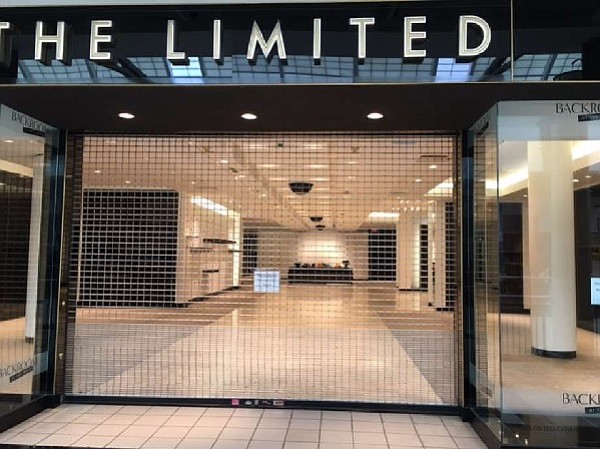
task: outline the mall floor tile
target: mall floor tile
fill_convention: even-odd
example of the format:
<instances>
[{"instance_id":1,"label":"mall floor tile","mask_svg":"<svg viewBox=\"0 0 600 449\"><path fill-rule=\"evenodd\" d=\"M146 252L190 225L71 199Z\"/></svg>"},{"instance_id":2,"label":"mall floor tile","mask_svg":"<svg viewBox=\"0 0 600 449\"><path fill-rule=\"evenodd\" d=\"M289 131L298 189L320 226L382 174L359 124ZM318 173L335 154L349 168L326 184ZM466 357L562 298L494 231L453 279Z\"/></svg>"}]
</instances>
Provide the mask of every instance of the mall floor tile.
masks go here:
<instances>
[{"instance_id":1,"label":"mall floor tile","mask_svg":"<svg viewBox=\"0 0 600 449\"><path fill-rule=\"evenodd\" d=\"M485 449L484 445L468 424L453 416L413 415L409 414L329 411L182 407L153 407L64 404L57 408L47 410L0 434L0 446L89 448L226 449L408 449ZM94 424L93 417L99 418Z\"/></svg>"}]
</instances>

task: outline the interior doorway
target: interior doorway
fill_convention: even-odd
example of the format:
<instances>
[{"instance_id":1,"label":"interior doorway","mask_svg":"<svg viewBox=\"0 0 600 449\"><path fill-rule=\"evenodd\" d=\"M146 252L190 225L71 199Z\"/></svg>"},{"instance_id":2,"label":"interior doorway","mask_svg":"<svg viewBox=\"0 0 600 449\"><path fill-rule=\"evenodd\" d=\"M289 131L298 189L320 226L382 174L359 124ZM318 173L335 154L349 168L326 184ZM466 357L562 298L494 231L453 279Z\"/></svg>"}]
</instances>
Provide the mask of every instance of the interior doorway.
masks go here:
<instances>
[{"instance_id":1,"label":"interior doorway","mask_svg":"<svg viewBox=\"0 0 600 449\"><path fill-rule=\"evenodd\" d=\"M67 364L67 393L71 395L242 400L247 399L448 405L457 405L456 288L448 288L447 279L456 279L456 245L457 224L447 219L448 204L455 206L456 136L444 134L358 133L267 133L251 134L164 136L82 136L75 151L81 158L80 191L75 193L71 271L77 276L70 293L71 341ZM374 250L374 235L383 236L383 249ZM375 265L383 275L373 276Z\"/></svg>"}]
</instances>

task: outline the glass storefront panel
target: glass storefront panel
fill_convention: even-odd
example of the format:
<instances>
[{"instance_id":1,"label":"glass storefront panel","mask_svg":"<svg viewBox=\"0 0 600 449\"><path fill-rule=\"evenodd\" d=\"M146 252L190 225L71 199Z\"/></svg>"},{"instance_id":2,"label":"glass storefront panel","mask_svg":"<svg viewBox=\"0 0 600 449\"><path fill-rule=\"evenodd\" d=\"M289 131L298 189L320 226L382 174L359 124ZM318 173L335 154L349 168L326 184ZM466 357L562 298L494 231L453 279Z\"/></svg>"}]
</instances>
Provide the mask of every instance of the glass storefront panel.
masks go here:
<instances>
[{"instance_id":1,"label":"glass storefront panel","mask_svg":"<svg viewBox=\"0 0 600 449\"><path fill-rule=\"evenodd\" d=\"M497 219L498 207L498 195L497 186L494 182L498 167L498 146L497 109L493 108L473 126L474 143L473 189L474 199L473 209L474 215L473 248L474 268L473 272L474 286L474 301L473 322L476 338L473 357L469 370L476 398L474 404L476 413L495 435L499 435L501 430L500 415L501 408L500 353L500 339L498 281L498 223Z\"/></svg>"},{"instance_id":2,"label":"glass storefront panel","mask_svg":"<svg viewBox=\"0 0 600 449\"><path fill-rule=\"evenodd\" d=\"M487 358L501 363L497 367L501 376L501 393L494 405L501 410L502 430L499 434L504 444L551 447L598 447L600 443L600 399L598 390L600 361L600 275L598 257L600 250L598 208L600 177L600 103L596 101L542 101L538 102L505 102L498 105L497 144L478 154L482 177L485 171L486 194L475 186L476 205L489 199L491 229L483 225L482 208L476 209L476 246L487 237L492 246L482 246L493 251L482 258L486 271L498 275L497 279L491 278L477 291L479 278L476 272L476 302L489 304L496 301L497 307L488 309L488 328L477 328L479 343L484 344L494 326L500 326L492 334L499 339L499 345L487 348ZM490 229L491 235L477 235L485 229Z\"/></svg>"},{"instance_id":3,"label":"glass storefront panel","mask_svg":"<svg viewBox=\"0 0 600 449\"><path fill-rule=\"evenodd\" d=\"M51 171L53 150L57 142L57 133L55 129L0 104L0 421L3 415L40 396L51 391L52 385L48 373L50 343L49 321L51 294L45 285L52 273L47 267L49 208L51 201L51 183L55 178Z\"/></svg>"}]
</instances>

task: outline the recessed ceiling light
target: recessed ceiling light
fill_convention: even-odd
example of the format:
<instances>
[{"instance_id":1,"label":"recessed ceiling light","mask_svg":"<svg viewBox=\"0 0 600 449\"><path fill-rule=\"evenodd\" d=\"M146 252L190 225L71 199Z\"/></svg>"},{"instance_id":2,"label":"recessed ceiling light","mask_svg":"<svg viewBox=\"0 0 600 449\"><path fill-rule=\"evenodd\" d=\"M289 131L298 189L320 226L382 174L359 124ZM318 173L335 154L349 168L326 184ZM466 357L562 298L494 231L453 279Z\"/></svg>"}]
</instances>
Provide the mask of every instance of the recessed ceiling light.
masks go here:
<instances>
[{"instance_id":1,"label":"recessed ceiling light","mask_svg":"<svg viewBox=\"0 0 600 449\"><path fill-rule=\"evenodd\" d=\"M390 219L399 218L399 213L395 212L376 212L374 211L369 214L369 218L380 219Z\"/></svg>"},{"instance_id":2,"label":"recessed ceiling light","mask_svg":"<svg viewBox=\"0 0 600 449\"><path fill-rule=\"evenodd\" d=\"M415 182L419 183L423 181L420 179L415 179Z\"/></svg>"},{"instance_id":3,"label":"recessed ceiling light","mask_svg":"<svg viewBox=\"0 0 600 449\"><path fill-rule=\"evenodd\" d=\"M126 184L130 184L131 181L127 180L125 182Z\"/></svg>"},{"instance_id":4,"label":"recessed ceiling light","mask_svg":"<svg viewBox=\"0 0 600 449\"><path fill-rule=\"evenodd\" d=\"M118 114L119 117L123 119L128 119L126 120L132 119L136 116L135 115L129 112L122 112Z\"/></svg>"},{"instance_id":5,"label":"recessed ceiling light","mask_svg":"<svg viewBox=\"0 0 600 449\"><path fill-rule=\"evenodd\" d=\"M253 120L257 119L257 115L254 114L249 112L246 112L241 115L242 118L246 120Z\"/></svg>"},{"instance_id":6,"label":"recessed ceiling light","mask_svg":"<svg viewBox=\"0 0 600 449\"><path fill-rule=\"evenodd\" d=\"M526 198L529 196L526 194L524 194L523 197Z\"/></svg>"},{"instance_id":7,"label":"recessed ceiling light","mask_svg":"<svg viewBox=\"0 0 600 449\"><path fill-rule=\"evenodd\" d=\"M433 164L429 166L429 169L437 169L438 167L437 165Z\"/></svg>"},{"instance_id":8,"label":"recessed ceiling light","mask_svg":"<svg viewBox=\"0 0 600 449\"><path fill-rule=\"evenodd\" d=\"M264 164L259 164L258 167L261 168L277 168L278 166L277 164L273 164L268 163Z\"/></svg>"},{"instance_id":9,"label":"recessed ceiling light","mask_svg":"<svg viewBox=\"0 0 600 449\"><path fill-rule=\"evenodd\" d=\"M589 179L593 176L589 175L585 175L586 180L587 179Z\"/></svg>"},{"instance_id":10,"label":"recessed ceiling light","mask_svg":"<svg viewBox=\"0 0 600 449\"><path fill-rule=\"evenodd\" d=\"M574 179L573 180L574 183L578 183L579 181L580 180L576 178Z\"/></svg>"},{"instance_id":11,"label":"recessed ceiling light","mask_svg":"<svg viewBox=\"0 0 600 449\"><path fill-rule=\"evenodd\" d=\"M97 169L98 170L94 170L94 173L99 174L101 173L101 170Z\"/></svg>"},{"instance_id":12,"label":"recessed ceiling light","mask_svg":"<svg viewBox=\"0 0 600 449\"><path fill-rule=\"evenodd\" d=\"M219 161L221 164L227 164L229 161L227 159L223 159Z\"/></svg>"},{"instance_id":13,"label":"recessed ceiling light","mask_svg":"<svg viewBox=\"0 0 600 449\"><path fill-rule=\"evenodd\" d=\"M194 185L195 185L195 181L192 181L191 184Z\"/></svg>"},{"instance_id":14,"label":"recessed ceiling light","mask_svg":"<svg viewBox=\"0 0 600 449\"><path fill-rule=\"evenodd\" d=\"M328 165L326 164L311 164L306 166L307 168L316 169L323 169L328 168Z\"/></svg>"},{"instance_id":15,"label":"recessed ceiling light","mask_svg":"<svg viewBox=\"0 0 600 449\"><path fill-rule=\"evenodd\" d=\"M367 113L367 118L373 120L377 120L383 118L383 114L382 114L378 112L372 112L368 114Z\"/></svg>"},{"instance_id":16,"label":"recessed ceiling light","mask_svg":"<svg viewBox=\"0 0 600 449\"><path fill-rule=\"evenodd\" d=\"M4 142L7 143L14 143L14 140L10 139L5 139Z\"/></svg>"}]
</instances>

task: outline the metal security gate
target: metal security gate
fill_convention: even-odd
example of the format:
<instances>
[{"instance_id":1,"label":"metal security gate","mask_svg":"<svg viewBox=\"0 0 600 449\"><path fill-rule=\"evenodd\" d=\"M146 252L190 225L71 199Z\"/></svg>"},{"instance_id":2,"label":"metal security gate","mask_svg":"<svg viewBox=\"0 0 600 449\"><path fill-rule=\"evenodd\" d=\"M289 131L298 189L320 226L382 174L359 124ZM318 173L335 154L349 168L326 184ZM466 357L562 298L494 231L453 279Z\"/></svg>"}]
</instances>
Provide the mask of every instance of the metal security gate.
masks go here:
<instances>
[{"instance_id":1,"label":"metal security gate","mask_svg":"<svg viewBox=\"0 0 600 449\"><path fill-rule=\"evenodd\" d=\"M457 260L455 184L456 136L437 134L302 134L147 136L80 136L75 152L81 159L81 170L76 174L72 237L69 330L66 379L68 395L237 400L251 398L359 403L457 405Z\"/></svg>"}]
</instances>

